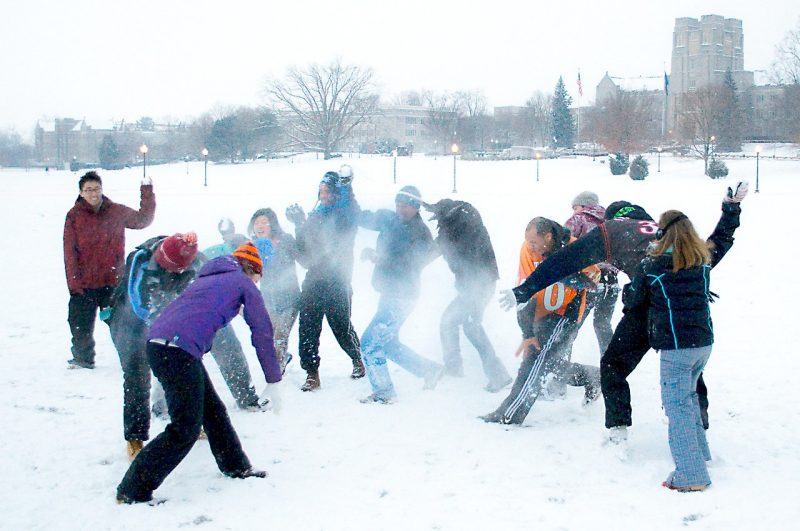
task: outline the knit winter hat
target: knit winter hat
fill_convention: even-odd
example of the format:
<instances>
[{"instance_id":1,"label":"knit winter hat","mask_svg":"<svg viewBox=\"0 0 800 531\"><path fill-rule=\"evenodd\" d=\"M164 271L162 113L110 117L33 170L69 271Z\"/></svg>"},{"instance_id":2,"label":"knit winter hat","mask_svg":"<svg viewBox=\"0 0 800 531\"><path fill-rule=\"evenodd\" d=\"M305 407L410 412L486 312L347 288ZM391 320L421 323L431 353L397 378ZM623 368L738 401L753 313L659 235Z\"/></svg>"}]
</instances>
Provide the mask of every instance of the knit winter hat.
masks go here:
<instances>
[{"instance_id":1,"label":"knit winter hat","mask_svg":"<svg viewBox=\"0 0 800 531\"><path fill-rule=\"evenodd\" d=\"M248 241L235 250L232 254L239 262L243 266L246 264L256 273L260 275L263 271L263 263L258 251L252 242Z\"/></svg>"},{"instance_id":2,"label":"knit winter hat","mask_svg":"<svg viewBox=\"0 0 800 531\"><path fill-rule=\"evenodd\" d=\"M165 270L178 273L182 272L189 268L196 256L198 250L196 233L192 232L182 234L178 233L164 239L154 253L155 260Z\"/></svg>"},{"instance_id":3,"label":"knit winter hat","mask_svg":"<svg viewBox=\"0 0 800 531\"><path fill-rule=\"evenodd\" d=\"M338 173L334 171L327 171L324 175L319 184L324 184L329 187L331 191L335 191L340 178Z\"/></svg>"},{"instance_id":4,"label":"knit winter hat","mask_svg":"<svg viewBox=\"0 0 800 531\"><path fill-rule=\"evenodd\" d=\"M653 221L653 219L641 206L633 204L627 201L622 200L611 203L607 208L604 216L606 220L624 217L632 219Z\"/></svg>"},{"instance_id":5,"label":"knit winter hat","mask_svg":"<svg viewBox=\"0 0 800 531\"><path fill-rule=\"evenodd\" d=\"M571 205L572 207L579 206L595 206L599 205L599 199L597 194L593 192L589 191L583 191L576 196L572 201Z\"/></svg>"},{"instance_id":6,"label":"knit winter hat","mask_svg":"<svg viewBox=\"0 0 800 531\"><path fill-rule=\"evenodd\" d=\"M412 206L417 209L419 209L422 203L421 193L420 193L419 189L414 186L403 186L395 197L395 203Z\"/></svg>"}]
</instances>

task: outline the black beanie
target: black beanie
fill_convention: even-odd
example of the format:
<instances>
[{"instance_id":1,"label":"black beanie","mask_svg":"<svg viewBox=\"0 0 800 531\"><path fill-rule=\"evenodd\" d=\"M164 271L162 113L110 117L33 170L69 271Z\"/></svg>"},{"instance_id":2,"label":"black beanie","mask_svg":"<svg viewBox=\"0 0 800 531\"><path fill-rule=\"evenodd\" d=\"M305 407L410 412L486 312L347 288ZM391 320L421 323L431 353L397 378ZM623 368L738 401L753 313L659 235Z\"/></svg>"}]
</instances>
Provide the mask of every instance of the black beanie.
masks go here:
<instances>
[{"instance_id":1,"label":"black beanie","mask_svg":"<svg viewBox=\"0 0 800 531\"><path fill-rule=\"evenodd\" d=\"M621 200L612 203L607 207L604 218L608 220L622 217L631 219L653 221L653 218L641 206L633 204L627 201Z\"/></svg>"}]
</instances>

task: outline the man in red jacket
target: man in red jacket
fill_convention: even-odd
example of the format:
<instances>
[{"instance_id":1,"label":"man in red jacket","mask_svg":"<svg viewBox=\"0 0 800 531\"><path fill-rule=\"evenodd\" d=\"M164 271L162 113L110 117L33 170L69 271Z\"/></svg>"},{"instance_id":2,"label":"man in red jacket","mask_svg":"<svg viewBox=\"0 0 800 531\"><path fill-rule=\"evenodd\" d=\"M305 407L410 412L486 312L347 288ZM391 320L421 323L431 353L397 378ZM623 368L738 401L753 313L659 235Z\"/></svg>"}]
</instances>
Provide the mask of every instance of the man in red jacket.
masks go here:
<instances>
[{"instance_id":1,"label":"man in red jacket","mask_svg":"<svg viewBox=\"0 0 800 531\"><path fill-rule=\"evenodd\" d=\"M124 205L114 203L102 194L102 180L96 172L90 171L83 175L79 181L80 195L66 217L63 236L65 268L69 293L68 320L72 336L72 358L68 362L70 368L94 368L95 344L93 333L97 310L108 307L112 293L125 271L125 229L143 229L152 223L155 211L155 198L149 177L142 181L140 207L138 211Z\"/></svg>"}]
</instances>

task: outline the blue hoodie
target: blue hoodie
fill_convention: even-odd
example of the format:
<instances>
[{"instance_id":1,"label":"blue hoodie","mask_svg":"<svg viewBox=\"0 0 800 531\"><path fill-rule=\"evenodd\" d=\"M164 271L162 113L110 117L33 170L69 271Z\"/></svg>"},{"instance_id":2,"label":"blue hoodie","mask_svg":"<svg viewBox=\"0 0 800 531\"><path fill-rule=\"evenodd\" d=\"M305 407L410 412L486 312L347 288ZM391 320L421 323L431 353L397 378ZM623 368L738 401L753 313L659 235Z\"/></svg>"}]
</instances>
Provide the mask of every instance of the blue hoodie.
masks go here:
<instances>
[{"instance_id":1,"label":"blue hoodie","mask_svg":"<svg viewBox=\"0 0 800 531\"><path fill-rule=\"evenodd\" d=\"M196 279L177 299L167 306L151 326L148 339L165 339L199 360L210 349L216 332L228 324L239 312L240 308L244 306L243 316L250 328L258 359L267 382L274 383L281 380L281 370L274 351L272 325L260 293L254 282L244 273L236 259L231 256L223 256L207 262L200 270Z\"/></svg>"}]
</instances>

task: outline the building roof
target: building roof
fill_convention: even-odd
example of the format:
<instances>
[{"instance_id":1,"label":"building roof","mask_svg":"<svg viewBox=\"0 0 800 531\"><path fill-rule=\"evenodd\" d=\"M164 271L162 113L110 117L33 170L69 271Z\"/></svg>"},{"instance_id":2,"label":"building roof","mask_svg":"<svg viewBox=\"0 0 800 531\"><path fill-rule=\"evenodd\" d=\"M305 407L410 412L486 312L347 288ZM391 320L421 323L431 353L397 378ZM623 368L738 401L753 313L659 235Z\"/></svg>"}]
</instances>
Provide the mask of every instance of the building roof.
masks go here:
<instances>
[{"instance_id":1,"label":"building roof","mask_svg":"<svg viewBox=\"0 0 800 531\"><path fill-rule=\"evenodd\" d=\"M664 76L662 75L651 76L621 77L609 76L610 78L618 88L624 91L660 91L664 89Z\"/></svg>"}]
</instances>

